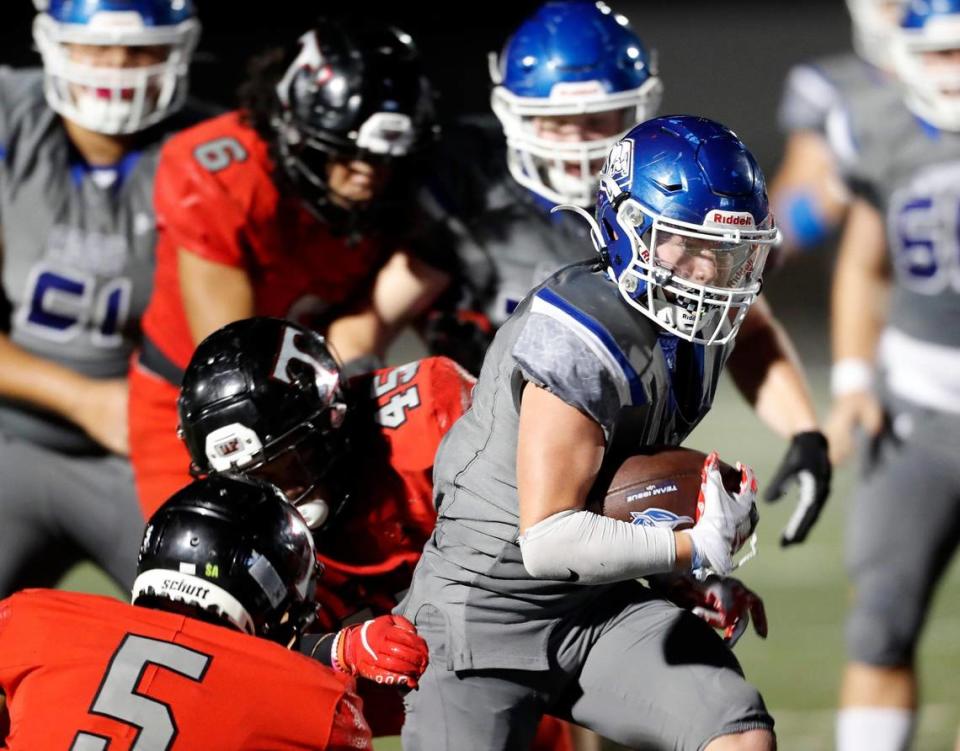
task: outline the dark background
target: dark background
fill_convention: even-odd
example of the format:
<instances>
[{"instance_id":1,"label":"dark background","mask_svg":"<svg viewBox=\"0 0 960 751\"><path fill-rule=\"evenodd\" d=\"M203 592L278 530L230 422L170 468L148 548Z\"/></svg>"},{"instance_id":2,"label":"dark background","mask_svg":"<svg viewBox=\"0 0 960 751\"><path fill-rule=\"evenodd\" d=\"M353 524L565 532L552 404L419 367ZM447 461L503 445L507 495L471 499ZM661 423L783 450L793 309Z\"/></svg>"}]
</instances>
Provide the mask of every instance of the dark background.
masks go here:
<instances>
[{"instance_id":1,"label":"dark background","mask_svg":"<svg viewBox=\"0 0 960 751\"><path fill-rule=\"evenodd\" d=\"M776 164L782 143L773 118L783 78L789 66L799 60L849 47L849 22L842 0L806 0L800 4L743 0L736 2L689 0L682 2L612 2L614 9L626 15L648 46L657 50L666 90L662 111L699 113L719 119L739 132L769 171ZM460 112L486 110L489 93L486 52L500 49L512 29L541 4L527 0L508 3L460 2L374 2L355 0L322 3L288 0L237 3L226 0L200 0L196 4L204 28L193 71L192 88L196 95L230 106L243 75L247 58L261 49L295 40L320 13L378 19L403 27L417 40L432 77L442 95L442 112L447 116ZM33 49L30 28L34 10L30 0L6 0L0 30L0 62L18 66L40 62Z\"/></svg>"},{"instance_id":2,"label":"dark background","mask_svg":"<svg viewBox=\"0 0 960 751\"><path fill-rule=\"evenodd\" d=\"M767 152L751 139L773 125L771 118L784 74L790 64L809 56L848 47L849 24L842 0L806 0L802 3L688 1L684 2L613 2L614 9L628 16L648 46L657 49L666 86L665 111L685 110L718 117L741 132L756 151ZM204 28L193 74L193 89L198 95L229 105L249 55L264 48L294 40L321 13L394 22L417 40L434 80L442 92L445 113L485 109L489 91L486 52L499 49L512 30L541 3L525 0L509 3L457 2L372 2L360 0L321 3L287 0L241 3L224 0L200 0L196 4ZM0 61L18 66L38 62L29 32L34 9L30 0L6 0L0 31Z\"/></svg>"}]
</instances>

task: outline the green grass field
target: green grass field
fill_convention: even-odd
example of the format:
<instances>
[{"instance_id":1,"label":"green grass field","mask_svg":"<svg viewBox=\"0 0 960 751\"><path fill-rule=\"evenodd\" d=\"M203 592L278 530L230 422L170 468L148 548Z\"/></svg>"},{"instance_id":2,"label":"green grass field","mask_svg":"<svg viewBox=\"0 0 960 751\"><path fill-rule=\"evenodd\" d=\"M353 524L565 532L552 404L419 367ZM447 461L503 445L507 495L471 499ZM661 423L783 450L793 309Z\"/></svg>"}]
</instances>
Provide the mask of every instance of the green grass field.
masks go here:
<instances>
[{"instance_id":1,"label":"green grass field","mask_svg":"<svg viewBox=\"0 0 960 751\"><path fill-rule=\"evenodd\" d=\"M803 546L782 550L778 546L779 531L789 515L793 500L761 507L760 555L743 568L741 577L764 596L770 625L769 639L762 641L749 631L736 648L749 679L760 688L776 720L781 750L821 751L833 747L833 709L843 658L842 634L847 586L842 566L842 530L854 472L848 467L836 472L833 497L809 540ZM960 575L955 564L937 595L920 651L923 704L916 747L917 751L950 751L960 717ZM728 462L740 460L754 466L761 483L772 475L786 445L763 428L728 382L723 385L712 412L687 443L702 450L717 448ZM91 566L79 566L62 585L68 588L120 594ZM825 373L811 373L817 395L825 395ZM377 751L393 751L400 748L396 739L385 739L377 744ZM906 509L911 499L903 499Z\"/></svg>"}]
</instances>

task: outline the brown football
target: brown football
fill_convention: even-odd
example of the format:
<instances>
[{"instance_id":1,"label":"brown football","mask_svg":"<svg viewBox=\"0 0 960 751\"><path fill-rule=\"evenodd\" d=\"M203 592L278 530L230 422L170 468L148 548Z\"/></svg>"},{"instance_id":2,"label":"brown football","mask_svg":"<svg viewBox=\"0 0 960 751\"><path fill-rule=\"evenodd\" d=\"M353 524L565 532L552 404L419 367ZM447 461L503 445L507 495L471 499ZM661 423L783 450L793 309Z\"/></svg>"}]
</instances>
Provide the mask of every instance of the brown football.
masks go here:
<instances>
[{"instance_id":1,"label":"brown football","mask_svg":"<svg viewBox=\"0 0 960 751\"><path fill-rule=\"evenodd\" d=\"M604 516L635 524L651 526L666 526L677 530L690 528L696 520L697 504L701 482L701 471L707 454L691 449L678 447L653 447L627 457L623 462L612 461L606 462L590 494L587 509ZM720 468L725 488L730 492L739 491L740 471L721 461Z\"/></svg>"}]
</instances>

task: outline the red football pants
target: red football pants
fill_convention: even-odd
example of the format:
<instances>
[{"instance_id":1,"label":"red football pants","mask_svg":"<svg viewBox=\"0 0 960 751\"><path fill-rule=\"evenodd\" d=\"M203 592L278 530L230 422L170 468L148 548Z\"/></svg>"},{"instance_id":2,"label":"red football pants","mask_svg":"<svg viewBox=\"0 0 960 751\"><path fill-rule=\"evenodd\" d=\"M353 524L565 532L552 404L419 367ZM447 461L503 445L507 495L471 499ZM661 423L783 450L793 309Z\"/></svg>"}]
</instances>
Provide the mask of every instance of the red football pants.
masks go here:
<instances>
[{"instance_id":1,"label":"red football pants","mask_svg":"<svg viewBox=\"0 0 960 751\"><path fill-rule=\"evenodd\" d=\"M176 403L180 389L145 369L136 360L129 373L129 432L130 458L133 466L136 488L141 508L147 519L176 491L188 484L192 479L189 473L190 458L185 446L176 433L178 421Z\"/></svg>"}]
</instances>

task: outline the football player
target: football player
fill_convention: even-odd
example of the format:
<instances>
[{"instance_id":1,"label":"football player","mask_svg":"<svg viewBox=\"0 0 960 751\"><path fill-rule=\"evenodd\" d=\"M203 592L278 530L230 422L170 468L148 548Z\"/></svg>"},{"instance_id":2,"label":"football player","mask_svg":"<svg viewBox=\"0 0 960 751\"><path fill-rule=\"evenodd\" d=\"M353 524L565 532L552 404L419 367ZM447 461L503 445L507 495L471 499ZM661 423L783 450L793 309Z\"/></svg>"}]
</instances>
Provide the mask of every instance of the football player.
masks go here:
<instances>
[{"instance_id":1,"label":"football player","mask_svg":"<svg viewBox=\"0 0 960 751\"><path fill-rule=\"evenodd\" d=\"M768 210L764 179L752 155L732 132L713 121L690 116L655 118L637 126L613 146L603 167L595 220L588 215L599 256L563 269L529 293L497 334L483 364L470 411L454 425L437 454L434 491L439 518L397 612L409 618L429 644L431 660L417 691L406 696L405 749L502 749L523 747L543 711L568 718L624 745L706 749L773 748L772 722L757 691L746 682L733 654L702 621L633 581L652 574L697 569L729 574L757 490L753 473L744 466L739 492L725 492L712 454L704 468L704 514L689 532L633 525L584 511L586 496L605 458L648 445L678 445L709 410L724 363L760 415L783 436L801 435L822 446L810 397L784 335L757 297L765 258L778 236ZM496 709L492 714L475 713L477 705Z\"/></svg>"},{"instance_id":2,"label":"football player","mask_svg":"<svg viewBox=\"0 0 960 751\"><path fill-rule=\"evenodd\" d=\"M404 634L410 623L389 613L409 585L411 574L434 524L432 472L434 456L443 436L468 407L475 380L448 358L433 357L341 381L340 368L321 336L292 322L264 317L235 322L213 333L199 345L186 369L179 401L180 429L197 473L239 472L278 484L315 531L324 572L316 595L320 608L317 626L326 634L308 637L310 654L328 664L369 680L359 684L374 735L398 735L403 721L403 706L394 685L415 685L424 666L425 644ZM537 749L562 749L565 730L555 721L543 725ZM358 661L339 658L340 644ZM390 671L384 665L391 657L399 661ZM358 648L361 637L369 649ZM372 683L388 684L385 691Z\"/></svg>"},{"instance_id":3,"label":"football player","mask_svg":"<svg viewBox=\"0 0 960 751\"><path fill-rule=\"evenodd\" d=\"M145 342L131 373L131 451L140 502L147 514L178 486L188 459L176 435L176 400L182 372L197 342L224 324L259 313L304 320L325 331L346 360L379 354L408 317L418 314L446 284L447 275L420 259L416 254L436 244L427 225L418 221L415 200L419 156L434 138L432 91L420 71L419 56L409 36L395 29L322 23L301 36L297 50L260 58L246 89L244 107L184 132L165 146L158 172L156 192L160 231L154 293L144 317Z\"/></svg>"},{"instance_id":4,"label":"football player","mask_svg":"<svg viewBox=\"0 0 960 751\"><path fill-rule=\"evenodd\" d=\"M460 313L435 315L427 331L435 351L452 356L472 372L477 373L494 330L501 325L528 291L560 267L590 256L588 233L583 224L569 215L549 213L556 203L590 207L596 196L599 168L610 147L629 127L655 114L663 91L653 55L623 18L605 4L592 1L546 2L511 35L498 58L491 52L492 109L498 121L490 117L468 119L446 130L430 185L439 202L457 218L451 223L457 236L457 255L461 266Z\"/></svg>"},{"instance_id":5,"label":"football player","mask_svg":"<svg viewBox=\"0 0 960 751\"><path fill-rule=\"evenodd\" d=\"M52 585L78 557L91 557L122 587L132 585L143 518L137 505L127 451L127 366L152 283L155 238L153 181L161 145L170 132L200 120L204 114L184 105L189 61L201 30L189 0L72 1L51 0L35 18L33 32L44 70L0 68L0 238L2 248L0 310L10 309L10 318L0 326L0 556L0 596L26 585Z\"/></svg>"},{"instance_id":6,"label":"football player","mask_svg":"<svg viewBox=\"0 0 960 751\"><path fill-rule=\"evenodd\" d=\"M904 89L845 108L843 143L858 146L843 164L854 197L842 235L832 292L833 406L828 423L831 451L838 462L853 452L855 430L865 433L859 482L851 506L845 548L848 574L855 586L846 629L847 662L840 697L836 744L841 751L906 749L910 743L917 710L916 648L932 594L956 549L960 524L960 495L955 448L960 437L960 260L957 253L957 214L960 197L960 2L951 0L940 3L910 3L892 40L891 59Z\"/></svg>"},{"instance_id":7,"label":"football player","mask_svg":"<svg viewBox=\"0 0 960 751\"><path fill-rule=\"evenodd\" d=\"M462 278L466 279L461 305L484 316L477 325L477 316L436 315L427 329L434 351L451 356L476 374L492 335L530 290L562 266L591 256L588 229L567 212L551 212L556 203L586 208L596 200L600 164L614 142L629 127L654 115L663 93L654 58L623 16L615 13L603 2L547 2L517 29L491 67L495 85L491 102L504 137L476 125L445 134L445 149L431 184L439 199L452 214ZM829 493L829 478L825 474L825 445L805 435L768 487L767 500L782 498L787 480L801 472L813 481L802 483L799 505L782 538L784 545L803 541Z\"/></svg>"},{"instance_id":8,"label":"football player","mask_svg":"<svg viewBox=\"0 0 960 751\"><path fill-rule=\"evenodd\" d=\"M779 123L787 138L783 161L771 184L771 201L785 240L777 252L784 258L816 247L837 230L845 218L851 197L838 164L830 131L842 132L842 110L856 101L867 101L873 97L883 98L890 87L895 85L889 53L891 32L895 29L905 0L846 0L853 27L853 51L831 55L797 65L788 73L779 109Z\"/></svg>"},{"instance_id":9,"label":"football player","mask_svg":"<svg viewBox=\"0 0 960 751\"><path fill-rule=\"evenodd\" d=\"M312 536L304 521L272 485L240 478L218 477L198 481L176 493L145 526L131 606L106 597L47 590L27 590L0 602L0 690L5 697L9 728L2 746L11 750L58 749L207 749L211 751L262 751L266 749L371 749L371 737L351 680L289 650L315 616L313 596L318 570ZM307 706L308 711L290 712L291 706Z\"/></svg>"}]
</instances>

